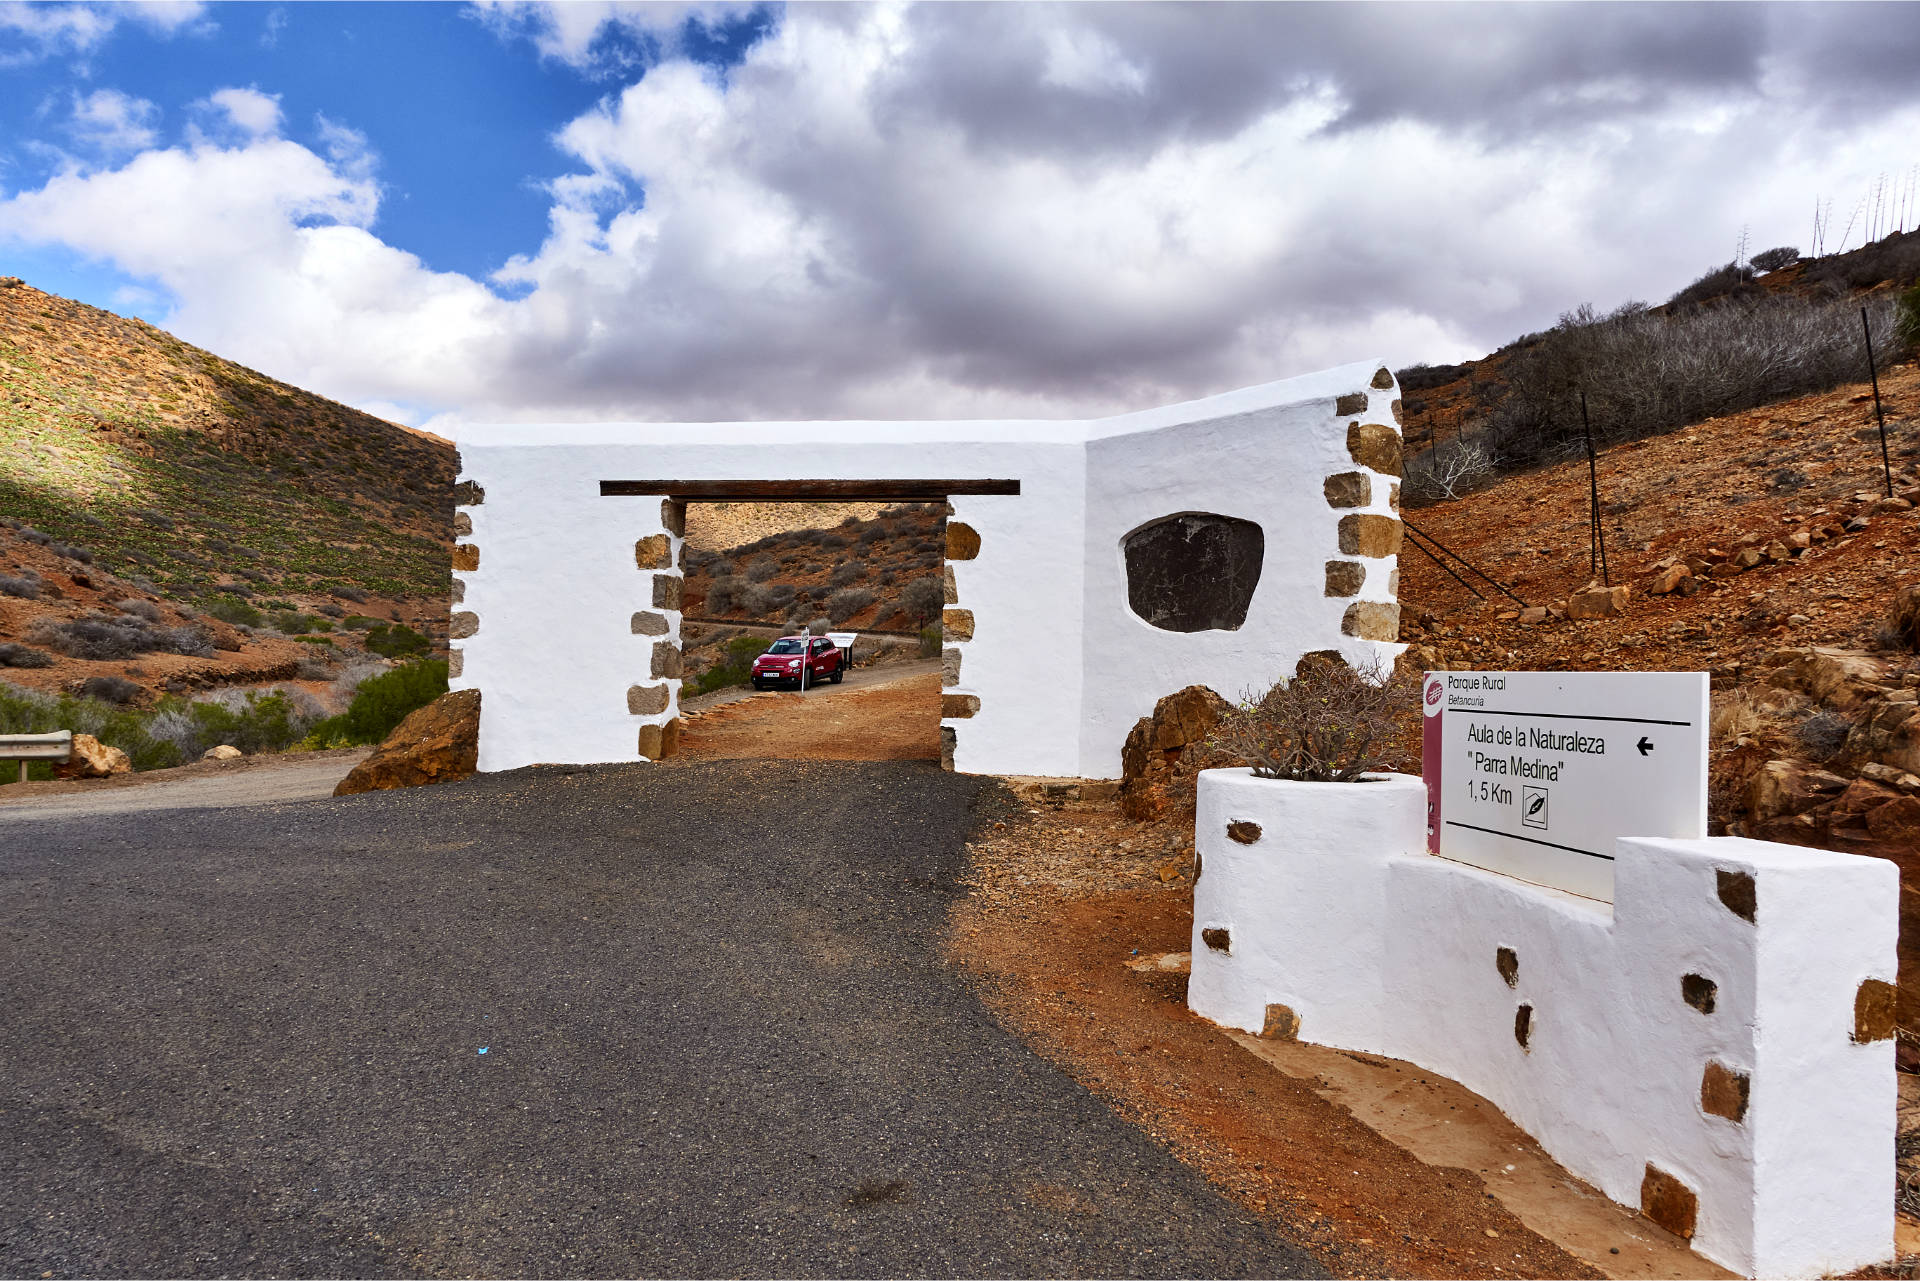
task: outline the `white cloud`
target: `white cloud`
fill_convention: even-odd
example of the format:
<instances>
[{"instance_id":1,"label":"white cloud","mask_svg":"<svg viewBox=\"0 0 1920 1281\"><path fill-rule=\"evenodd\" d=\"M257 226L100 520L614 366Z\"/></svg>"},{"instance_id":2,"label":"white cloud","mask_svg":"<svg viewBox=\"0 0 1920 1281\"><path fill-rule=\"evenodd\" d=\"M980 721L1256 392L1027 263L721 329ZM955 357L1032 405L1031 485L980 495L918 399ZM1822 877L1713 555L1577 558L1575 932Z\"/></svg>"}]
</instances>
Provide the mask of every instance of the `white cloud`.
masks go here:
<instances>
[{"instance_id":1,"label":"white cloud","mask_svg":"<svg viewBox=\"0 0 1920 1281\"><path fill-rule=\"evenodd\" d=\"M75 94L70 128L77 139L85 144L106 152L136 151L151 146L158 137L153 125L159 117L158 108L151 102L111 89L99 89L84 97Z\"/></svg>"},{"instance_id":2,"label":"white cloud","mask_svg":"<svg viewBox=\"0 0 1920 1281\"><path fill-rule=\"evenodd\" d=\"M0 68L23 65L53 56L87 54L97 47L121 22L131 20L163 36L211 29L204 4L196 0L149 0L145 3L38 4L17 0L0 0Z\"/></svg>"},{"instance_id":3,"label":"white cloud","mask_svg":"<svg viewBox=\"0 0 1920 1281\"><path fill-rule=\"evenodd\" d=\"M278 102L254 88L213 97L236 129L96 172L74 170L0 204L0 237L68 245L168 291L182 336L283 378L447 432L476 419L1080 414L1143 406L1379 354L1395 364L1473 357L1583 301L1661 298L1730 254L1743 223L1759 244L1802 243L1815 192L1846 196L1875 173L1912 164L1920 107L1912 89L1865 112L1812 94L1829 81L1779 70L1821 40L1769 11L1757 37L1741 9L1691 79L1669 54L1657 86L1635 70L1658 36L1651 14L1517 10L1511 29L1449 44L1424 10L1400 10L1414 35L1367 27L1381 10L963 6L797 7L727 75L670 57L557 132L574 170L551 184L548 236L496 273L512 300L380 241L374 155L352 128L323 118L318 152L277 136ZM499 7L488 18L585 67L606 23L671 22L657 12ZM1702 39L1700 11L1684 10L1669 40Z\"/></svg>"},{"instance_id":4,"label":"white cloud","mask_svg":"<svg viewBox=\"0 0 1920 1281\"><path fill-rule=\"evenodd\" d=\"M662 55L670 57L678 52L678 32L690 17L712 25L727 17L752 10L752 3L729 3L718 0L564 0L560 3L542 3L537 0L475 0L471 9L487 28L503 38L526 38L542 56L585 70L617 70L636 60L619 54L601 42L607 35L622 34L657 47Z\"/></svg>"},{"instance_id":5,"label":"white cloud","mask_svg":"<svg viewBox=\"0 0 1920 1281\"><path fill-rule=\"evenodd\" d=\"M278 95L264 93L256 88L227 87L213 92L206 101L232 125L250 135L259 136L277 132L282 118Z\"/></svg>"}]
</instances>

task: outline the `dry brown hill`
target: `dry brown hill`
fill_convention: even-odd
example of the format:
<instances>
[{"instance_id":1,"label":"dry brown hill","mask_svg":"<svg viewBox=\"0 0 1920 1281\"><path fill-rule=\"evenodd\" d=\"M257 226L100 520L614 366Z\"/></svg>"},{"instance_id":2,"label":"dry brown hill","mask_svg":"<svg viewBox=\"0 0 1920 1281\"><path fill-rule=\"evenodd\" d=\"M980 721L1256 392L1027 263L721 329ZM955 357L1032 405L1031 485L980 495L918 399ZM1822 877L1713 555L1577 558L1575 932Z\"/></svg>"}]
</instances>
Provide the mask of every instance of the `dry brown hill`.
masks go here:
<instances>
[{"instance_id":1,"label":"dry brown hill","mask_svg":"<svg viewBox=\"0 0 1920 1281\"><path fill-rule=\"evenodd\" d=\"M226 584L278 596L315 596L340 586L388 598L444 597L455 456L450 444L295 388L186 344L156 327L49 294L9 277L0 281L0 512L92 554L98 566L177 600L205 599Z\"/></svg>"}]
</instances>

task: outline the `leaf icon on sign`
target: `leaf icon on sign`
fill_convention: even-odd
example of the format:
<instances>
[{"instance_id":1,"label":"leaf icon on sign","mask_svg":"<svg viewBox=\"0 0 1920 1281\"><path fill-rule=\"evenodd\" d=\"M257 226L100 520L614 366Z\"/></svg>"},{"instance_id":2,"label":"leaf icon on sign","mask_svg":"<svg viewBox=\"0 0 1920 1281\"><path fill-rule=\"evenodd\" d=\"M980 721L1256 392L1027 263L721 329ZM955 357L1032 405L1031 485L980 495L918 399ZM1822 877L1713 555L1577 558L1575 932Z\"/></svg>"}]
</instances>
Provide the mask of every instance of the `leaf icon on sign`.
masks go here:
<instances>
[{"instance_id":1,"label":"leaf icon on sign","mask_svg":"<svg viewBox=\"0 0 1920 1281\"><path fill-rule=\"evenodd\" d=\"M1546 804L1546 797L1543 793L1532 797L1527 809L1527 817L1535 817Z\"/></svg>"}]
</instances>

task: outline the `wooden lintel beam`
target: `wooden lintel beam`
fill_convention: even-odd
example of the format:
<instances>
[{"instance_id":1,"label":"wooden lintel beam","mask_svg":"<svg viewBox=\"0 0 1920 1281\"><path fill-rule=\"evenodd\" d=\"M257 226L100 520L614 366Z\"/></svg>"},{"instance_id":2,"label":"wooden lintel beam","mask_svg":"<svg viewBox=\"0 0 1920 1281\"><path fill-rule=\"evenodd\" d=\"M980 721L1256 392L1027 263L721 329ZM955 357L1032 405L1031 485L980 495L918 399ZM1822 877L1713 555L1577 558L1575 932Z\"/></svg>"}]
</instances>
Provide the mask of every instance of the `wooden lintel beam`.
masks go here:
<instances>
[{"instance_id":1,"label":"wooden lintel beam","mask_svg":"<svg viewBox=\"0 0 1920 1281\"><path fill-rule=\"evenodd\" d=\"M599 482L601 496L662 496L681 501L941 501L952 495L1020 495L1022 483L1014 479L904 479L848 480L806 479L802 480L611 480Z\"/></svg>"}]
</instances>

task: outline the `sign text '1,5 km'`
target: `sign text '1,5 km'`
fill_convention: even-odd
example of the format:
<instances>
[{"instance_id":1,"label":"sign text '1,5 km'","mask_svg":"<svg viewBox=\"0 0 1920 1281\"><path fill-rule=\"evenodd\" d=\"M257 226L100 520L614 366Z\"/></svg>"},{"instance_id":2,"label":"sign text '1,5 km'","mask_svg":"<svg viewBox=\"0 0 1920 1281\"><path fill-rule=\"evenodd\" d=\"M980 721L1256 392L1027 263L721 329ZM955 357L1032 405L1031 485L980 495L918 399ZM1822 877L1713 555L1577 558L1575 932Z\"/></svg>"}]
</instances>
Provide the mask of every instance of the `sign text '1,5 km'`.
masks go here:
<instances>
[{"instance_id":1,"label":"sign text '1,5 km'","mask_svg":"<svg viewBox=\"0 0 1920 1281\"><path fill-rule=\"evenodd\" d=\"M1450 672L1428 673L1423 691L1425 776L1429 800L1429 852L1583 896L1612 901L1614 840L1623 836L1702 837L1706 830L1709 679L1706 673Z\"/></svg>"}]
</instances>

